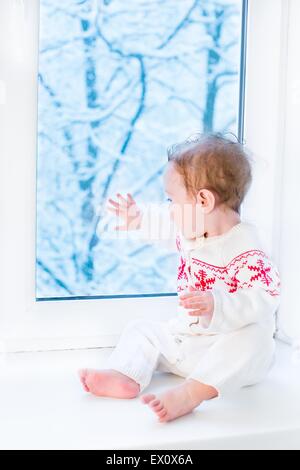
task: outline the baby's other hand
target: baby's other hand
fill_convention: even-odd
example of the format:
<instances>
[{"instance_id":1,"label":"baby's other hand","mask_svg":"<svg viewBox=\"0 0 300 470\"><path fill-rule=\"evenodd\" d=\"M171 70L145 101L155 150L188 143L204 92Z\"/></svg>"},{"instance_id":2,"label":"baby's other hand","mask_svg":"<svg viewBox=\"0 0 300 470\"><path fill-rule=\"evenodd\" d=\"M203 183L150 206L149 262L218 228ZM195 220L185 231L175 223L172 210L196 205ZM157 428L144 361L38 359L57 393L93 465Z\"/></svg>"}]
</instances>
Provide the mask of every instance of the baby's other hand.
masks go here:
<instances>
[{"instance_id":1,"label":"baby's other hand","mask_svg":"<svg viewBox=\"0 0 300 470\"><path fill-rule=\"evenodd\" d=\"M118 217L122 218L124 223L125 224L116 226L114 230L136 230L140 228L141 221L143 214L136 202L130 193L127 193L127 198L125 198L118 192L116 196L118 200L116 201L110 198L107 201L111 204L106 206L106 209L114 213Z\"/></svg>"},{"instance_id":2,"label":"baby's other hand","mask_svg":"<svg viewBox=\"0 0 300 470\"><path fill-rule=\"evenodd\" d=\"M184 293L179 296L179 304L185 308L189 308L194 309L187 313L192 316L211 315L212 317L214 310L214 299L213 294L209 291L199 291L195 288L193 286L189 286L189 292Z\"/></svg>"}]
</instances>

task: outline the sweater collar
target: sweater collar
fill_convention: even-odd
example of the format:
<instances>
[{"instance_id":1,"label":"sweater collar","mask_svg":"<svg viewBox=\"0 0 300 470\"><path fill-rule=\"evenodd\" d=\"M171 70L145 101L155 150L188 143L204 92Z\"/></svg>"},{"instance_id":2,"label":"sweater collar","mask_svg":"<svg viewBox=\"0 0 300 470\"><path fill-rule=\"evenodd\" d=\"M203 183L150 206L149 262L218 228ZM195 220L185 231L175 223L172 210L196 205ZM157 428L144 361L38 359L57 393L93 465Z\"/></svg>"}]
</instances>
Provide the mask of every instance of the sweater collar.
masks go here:
<instances>
[{"instance_id":1,"label":"sweater collar","mask_svg":"<svg viewBox=\"0 0 300 470\"><path fill-rule=\"evenodd\" d=\"M190 239L186 238L180 231L180 235L181 245L184 250L191 250L201 248L207 240L204 236L196 237L192 239Z\"/></svg>"},{"instance_id":2,"label":"sweater collar","mask_svg":"<svg viewBox=\"0 0 300 470\"><path fill-rule=\"evenodd\" d=\"M240 221L232 227L226 232L220 235L212 236L207 238L203 235L199 237L196 237L192 239L189 239L184 236L180 230L180 237L182 248L185 250L191 250L198 249L211 242L220 241L231 235L235 231L240 229L244 224L244 222Z\"/></svg>"}]
</instances>

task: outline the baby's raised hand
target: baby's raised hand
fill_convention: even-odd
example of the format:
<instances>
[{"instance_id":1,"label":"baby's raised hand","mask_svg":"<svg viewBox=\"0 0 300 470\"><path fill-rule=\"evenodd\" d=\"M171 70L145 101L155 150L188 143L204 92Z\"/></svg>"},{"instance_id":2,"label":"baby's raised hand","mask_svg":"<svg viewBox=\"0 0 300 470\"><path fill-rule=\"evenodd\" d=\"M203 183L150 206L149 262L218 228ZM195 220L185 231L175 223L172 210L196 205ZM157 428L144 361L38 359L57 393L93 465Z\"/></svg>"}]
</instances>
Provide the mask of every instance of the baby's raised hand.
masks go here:
<instances>
[{"instance_id":1,"label":"baby's raised hand","mask_svg":"<svg viewBox=\"0 0 300 470\"><path fill-rule=\"evenodd\" d=\"M189 286L189 292L179 295L179 304L185 308L189 308L194 309L187 313L192 316L211 315L212 317L214 310L214 298L212 293L208 291L199 291L192 286Z\"/></svg>"},{"instance_id":2,"label":"baby's raised hand","mask_svg":"<svg viewBox=\"0 0 300 470\"><path fill-rule=\"evenodd\" d=\"M110 198L107 201L111 204L106 206L106 209L112 212L119 217L123 219L124 224L116 226L114 230L136 230L140 228L141 221L143 214L135 201L130 193L127 193L127 198L125 198L118 192L116 196L118 200L116 201Z\"/></svg>"}]
</instances>

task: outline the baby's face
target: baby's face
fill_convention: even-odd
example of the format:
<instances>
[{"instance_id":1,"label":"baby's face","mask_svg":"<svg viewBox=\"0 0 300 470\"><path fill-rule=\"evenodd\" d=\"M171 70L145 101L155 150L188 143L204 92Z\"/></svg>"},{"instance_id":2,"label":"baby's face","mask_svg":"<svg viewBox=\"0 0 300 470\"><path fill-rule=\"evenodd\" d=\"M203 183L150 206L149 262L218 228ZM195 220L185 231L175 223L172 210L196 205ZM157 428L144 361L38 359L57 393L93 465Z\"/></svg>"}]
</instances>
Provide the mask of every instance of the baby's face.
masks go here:
<instances>
[{"instance_id":1,"label":"baby's face","mask_svg":"<svg viewBox=\"0 0 300 470\"><path fill-rule=\"evenodd\" d=\"M169 209L171 218L177 227L186 238L191 239L197 236L202 236L204 231L204 214L201 205L197 202L196 197L191 197L187 192L181 175L176 170L174 163L168 161L163 178L165 192L170 203Z\"/></svg>"}]
</instances>

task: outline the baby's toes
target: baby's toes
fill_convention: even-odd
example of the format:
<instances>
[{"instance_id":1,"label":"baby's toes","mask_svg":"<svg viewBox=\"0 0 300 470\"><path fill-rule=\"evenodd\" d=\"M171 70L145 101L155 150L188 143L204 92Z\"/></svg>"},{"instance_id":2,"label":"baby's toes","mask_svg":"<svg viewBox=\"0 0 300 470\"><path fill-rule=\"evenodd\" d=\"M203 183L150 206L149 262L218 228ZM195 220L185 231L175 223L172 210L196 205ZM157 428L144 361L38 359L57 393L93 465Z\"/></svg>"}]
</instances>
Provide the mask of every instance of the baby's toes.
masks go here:
<instances>
[{"instance_id":1,"label":"baby's toes","mask_svg":"<svg viewBox=\"0 0 300 470\"><path fill-rule=\"evenodd\" d=\"M170 415L167 409L164 407L158 414L159 422L165 422L169 420L170 419Z\"/></svg>"},{"instance_id":2,"label":"baby's toes","mask_svg":"<svg viewBox=\"0 0 300 470\"><path fill-rule=\"evenodd\" d=\"M87 371L86 369L83 369L78 372L78 373L81 383L85 391L89 392L90 391L86 383Z\"/></svg>"},{"instance_id":3,"label":"baby's toes","mask_svg":"<svg viewBox=\"0 0 300 470\"><path fill-rule=\"evenodd\" d=\"M86 383L85 384L85 380L83 378L81 381L83 387L86 392L89 392L90 390Z\"/></svg>"},{"instance_id":4,"label":"baby's toes","mask_svg":"<svg viewBox=\"0 0 300 470\"><path fill-rule=\"evenodd\" d=\"M78 373L79 378L82 379L86 377L88 370L86 369L79 369L77 373Z\"/></svg>"},{"instance_id":5,"label":"baby's toes","mask_svg":"<svg viewBox=\"0 0 300 470\"><path fill-rule=\"evenodd\" d=\"M167 411L164 407L159 411L157 412L157 416L161 419L165 417L167 415Z\"/></svg>"},{"instance_id":6,"label":"baby's toes","mask_svg":"<svg viewBox=\"0 0 300 470\"><path fill-rule=\"evenodd\" d=\"M161 400L157 399L155 400L153 400L150 404L151 408L157 413L163 409L163 402L162 404Z\"/></svg>"},{"instance_id":7,"label":"baby's toes","mask_svg":"<svg viewBox=\"0 0 300 470\"><path fill-rule=\"evenodd\" d=\"M145 394L140 397L141 401L145 404L149 404L151 401L155 399L155 395L151 394Z\"/></svg>"},{"instance_id":8,"label":"baby's toes","mask_svg":"<svg viewBox=\"0 0 300 470\"><path fill-rule=\"evenodd\" d=\"M150 400L152 401L148 404L153 408L154 408L160 404L160 400L155 398L156 399Z\"/></svg>"}]
</instances>

